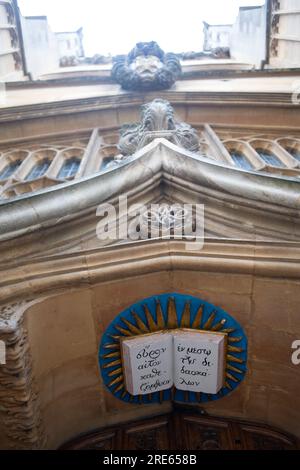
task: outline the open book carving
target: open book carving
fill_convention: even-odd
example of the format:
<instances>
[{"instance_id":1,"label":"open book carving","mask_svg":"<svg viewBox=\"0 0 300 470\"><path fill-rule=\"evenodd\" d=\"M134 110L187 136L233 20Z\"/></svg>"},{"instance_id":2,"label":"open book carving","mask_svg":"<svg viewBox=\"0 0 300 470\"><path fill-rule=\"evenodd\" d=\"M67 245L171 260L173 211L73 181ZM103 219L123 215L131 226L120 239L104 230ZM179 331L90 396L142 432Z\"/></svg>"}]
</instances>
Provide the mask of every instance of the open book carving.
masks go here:
<instances>
[{"instance_id":1,"label":"open book carving","mask_svg":"<svg viewBox=\"0 0 300 470\"><path fill-rule=\"evenodd\" d=\"M169 389L173 386L178 390L216 394L224 386L225 372L225 360L227 344L227 335L220 333L201 330L183 329L176 329L171 331L169 330L122 339L122 352L123 368L126 389L132 395L143 395Z\"/></svg>"}]
</instances>

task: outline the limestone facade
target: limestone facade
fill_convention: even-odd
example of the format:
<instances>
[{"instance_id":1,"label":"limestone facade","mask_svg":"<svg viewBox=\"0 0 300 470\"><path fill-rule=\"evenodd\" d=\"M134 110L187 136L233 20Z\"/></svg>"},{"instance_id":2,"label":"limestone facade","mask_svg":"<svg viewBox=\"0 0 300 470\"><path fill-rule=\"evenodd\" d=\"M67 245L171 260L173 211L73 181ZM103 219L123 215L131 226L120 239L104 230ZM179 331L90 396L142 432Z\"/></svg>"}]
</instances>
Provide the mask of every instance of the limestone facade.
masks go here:
<instances>
[{"instance_id":1,"label":"limestone facade","mask_svg":"<svg viewBox=\"0 0 300 470\"><path fill-rule=\"evenodd\" d=\"M135 302L152 295L175 292L197 296L223 308L239 322L247 334L249 345L248 373L242 384L230 396L202 405L211 416L238 418L273 426L300 438L299 367L291 362L293 341L300 339L299 305L300 277L299 172L300 108L292 99L294 81L300 78L295 74L274 73L270 75L229 69L203 76L203 69L195 65L183 67L183 76L171 89L158 92L126 92L103 71L95 77L84 74L76 79L64 76L40 83L9 85L6 104L1 107L0 172L13 162L22 161L15 171L1 181L0 228L0 338L7 346L7 364L0 367L0 448L53 449L82 433L116 424L169 412L171 404L141 406L124 403L113 396L103 385L97 359L97 352L103 332L116 315ZM205 204L205 242L202 250L188 251L181 240L146 239L124 242L99 240L96 235L97 206L108 202L117 208L121 195L127 195L129 204L174 203ZM196 132L200 147L191 151L163 134L149 140L133 154L109 168L106 160L119 156L119 133L122 125L140 122L140 107L158 98L168 101L174 109L177 122L188 123ZM46 158L50 163L45 172L32 180L27 176ZM79 159L70 174L61 173L65 160ZM123 224L125 214L120 212L117 219Z\"/></svg>"},{"instance_id":2,"label":"limestone facade","mask_svg":"<svg viewBox=\"0 0 300 470\"><path fill-rule=\"evenodd\" d=\"M24 53L22 47L21 28L19 18L18 6L16 0L2 0L0 3L0 81L13 81L22 80L24 77Z\"/></svg>"}]
</instances>

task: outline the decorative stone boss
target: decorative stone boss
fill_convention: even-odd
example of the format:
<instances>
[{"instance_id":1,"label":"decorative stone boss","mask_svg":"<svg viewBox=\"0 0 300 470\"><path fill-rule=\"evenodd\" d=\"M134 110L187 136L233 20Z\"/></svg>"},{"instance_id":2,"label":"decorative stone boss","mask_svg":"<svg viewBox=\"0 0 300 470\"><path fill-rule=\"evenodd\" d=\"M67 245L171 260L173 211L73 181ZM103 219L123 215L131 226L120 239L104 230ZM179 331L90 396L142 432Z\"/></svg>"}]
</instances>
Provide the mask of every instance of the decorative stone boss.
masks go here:
<instances>
[{"instance_id":1,"label":"decorative stone boss","mask_svg":"<svg viewBox=\"0 0 300 470\"><path fill-rule=\"evenodd\" d=\"M117 56L114 60L114 64L112 70L112 76L125 90L140 91L162 90L170 88L181 74L181 67L180 62L176 55L172 53L165 53L154 40L150 42L143 42L137 43L135 47L131 50L127 56Z\"/></svg>"}]
</instances>

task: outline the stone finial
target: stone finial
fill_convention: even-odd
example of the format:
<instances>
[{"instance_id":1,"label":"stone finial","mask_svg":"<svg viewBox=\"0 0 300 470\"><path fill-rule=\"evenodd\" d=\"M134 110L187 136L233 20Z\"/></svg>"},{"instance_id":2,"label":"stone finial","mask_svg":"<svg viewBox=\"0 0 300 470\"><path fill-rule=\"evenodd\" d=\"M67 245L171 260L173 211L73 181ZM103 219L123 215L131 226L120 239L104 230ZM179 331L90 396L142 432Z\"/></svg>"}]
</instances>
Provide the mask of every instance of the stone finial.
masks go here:
<instances>
[{"instance_id":1,"label":"stone finial","mask_svg":"<svg viewBox=\"0 0 300 470\"><path fill-rule=\"evenodd\" d=\"M181 67L180 62L176 55L172 53L165 53L155 41L143 42L137 43L135 47L131 50L127 56L117 56L114 60L114 64L112 70L112 76L125 90L138 91L146 91L168 89L173 85L181 73Z\"/></svg>"},{"instance_id":2,"label":"stone finial","mask_svg":"<svg viewBox=\"0 0 300 470\"><path fill-rule=\"evenodd\" d=\"M141 122L137 124L123 126L121 130L121 134L118 147L123 156L131 155L139 149L143 147L156 138L162 137L190 151L197 152L199 148L199 142L196 130L186 123L177 121L174 115L174 111L171 105L168 101L161 99L156 99L151 102L144 105L142 108Z\"/></svg>"}]
</instances>

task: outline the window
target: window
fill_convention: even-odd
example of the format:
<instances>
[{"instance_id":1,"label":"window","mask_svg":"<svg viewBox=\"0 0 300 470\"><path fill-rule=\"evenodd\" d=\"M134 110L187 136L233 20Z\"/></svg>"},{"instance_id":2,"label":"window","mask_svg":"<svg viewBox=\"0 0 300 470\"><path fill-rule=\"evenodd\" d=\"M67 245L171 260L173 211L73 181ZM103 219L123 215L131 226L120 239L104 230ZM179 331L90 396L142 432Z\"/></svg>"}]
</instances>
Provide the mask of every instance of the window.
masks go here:
<instances>
[{"instance_id":1,"label":"window","mask_svg":"<svg viewBox=\"0 0 300 470\"><path fill-rule=\"evenodd\" d=\"M269 165L277 167L282 167L284 166L282 162L280 161L278 157L277 157L268 150L266 149L260 148L256 148L255 150L264 161L267 165Z\"/></svg>"},{"instance_id":2,"label":"window","mask_svg":"<svg viewBox=\"0 0 300 470\"><path fill-rule=\"evenodd\" d=\"M79 168L80 164L80 159L75 157L73 157L64 161L64 162L59 172L58 177L63 179L70 178L74 177L76 174Z\"/></svg>"},{"instance_id":3,"label":"window","mask_svg":"<svg viewBox=\"0 0 300 470\"><path fill-rule=\"evenodd\" d=\"M44 175L48 169L51 163L52 162L48 159L45 159L39 162L34 166L26 177L26 180L33 180L38 178Z\"/></svg>"},{"instance_id":4,"label":"window","mask_svg":"<svg viewBox=\"0 0 300 470\"><path fill-rule=\"evenodd\" d=\"M114 160L114 155L110 155L112 156L105 157L100 166L100 170L103 171L107 169Z\"/></svg>"},{"instance_id":5,"label":"window","mask_svg":"<svg viewBox=\"0 0 300 470\"><path fill-rule=\"evenodd\" d=\"M17 169L21 164L23 162L20 160L16 160L14 161L9 163L0 174L0 180L3 180L9 178Z\"/></svg>"},{"instance_id":6,"label":"window","mask_svg":"<svg viewBox=\"0 0 300 470\"><path fill-rule=\"evenodd\" d=\"M300 161L300 150L296 148L287 147L286 149L293 157L299 161Z\"/></svg>"},{"instance_id":7,"label":"window","mask_svg":"<svg viewBox=\"0 0 300 470\"><path fill-rule=\"evenodd\" d=\"M253 168L251 164L248 160L240 151L234 150L230 150L230 154L236 166L243 169L248 170L252 170Z\"/></svg>"}]
</instances>

